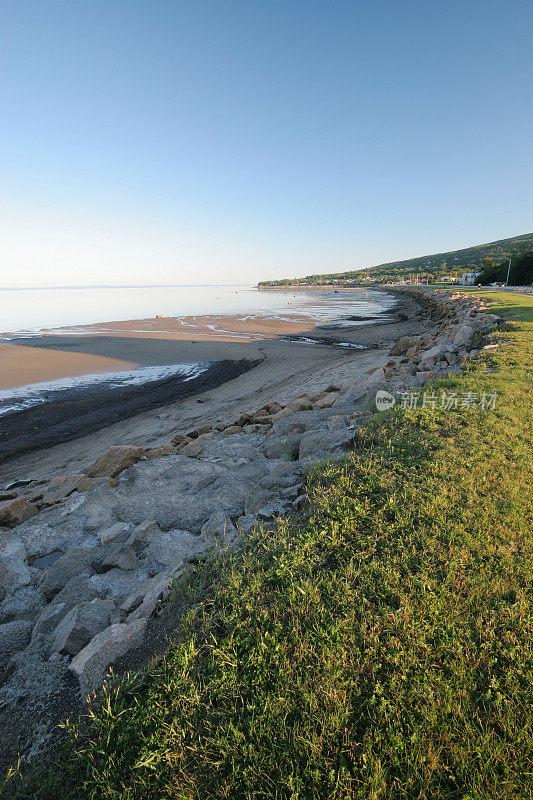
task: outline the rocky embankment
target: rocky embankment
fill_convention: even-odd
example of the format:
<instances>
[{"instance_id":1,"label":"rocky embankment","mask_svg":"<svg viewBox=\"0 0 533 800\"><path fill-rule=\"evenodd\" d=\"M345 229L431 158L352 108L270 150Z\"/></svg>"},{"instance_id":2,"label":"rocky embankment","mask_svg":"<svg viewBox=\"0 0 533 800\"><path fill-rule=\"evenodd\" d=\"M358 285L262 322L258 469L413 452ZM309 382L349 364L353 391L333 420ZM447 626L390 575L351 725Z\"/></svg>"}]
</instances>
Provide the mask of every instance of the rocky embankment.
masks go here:
<instances>
[{"instance_id":1,"label":"rocky embankment","mask_svg":"<svg viewBox=\"0 0 533 800\"><path fill-rule=\"evenodd\" d=\"M378 388L394 392L421 385L433 376L458 371L466 358L475 356L500 318L488 312L484 301L461 294L404 287L420 303L425 332L402 338L392 346L388 363L354 382L327 386L316 396L301 395L287 404L269 403L257 410L213 427L209 421L191 431L176 432L169 445L153 449L117 445L102 455L86 474L56 476L51 480L7 487L0 496L0 707L13 752L32 756L50 741L57 718L76 707L76 702L101 686L109 667L129 651L139 648L171 585L217 542L233 547L257 522L267 522L306 505L305 476L310 464L349 452L357 428L374 410L371 402Z\"/></svg>"}]
</instances>

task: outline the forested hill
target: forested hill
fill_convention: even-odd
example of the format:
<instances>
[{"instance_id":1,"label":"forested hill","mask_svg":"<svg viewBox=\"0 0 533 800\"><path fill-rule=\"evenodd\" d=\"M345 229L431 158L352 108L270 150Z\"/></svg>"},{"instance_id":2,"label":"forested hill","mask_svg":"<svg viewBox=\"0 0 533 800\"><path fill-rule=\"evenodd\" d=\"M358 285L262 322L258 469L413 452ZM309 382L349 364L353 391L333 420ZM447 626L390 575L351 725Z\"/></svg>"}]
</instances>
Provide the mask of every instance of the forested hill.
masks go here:
<instances>
[{"instance_id":1,"label":"forested hill","mask_svg":"<svg viewBox=\"0 0 533 800\"><path fill-rule=\"evenodd\" d=\"M485 269L495 267L511 256L515 257L533 249L533 232L518 236L454 251L422 256L402 261L392 262L371 267L343 272L308 276L301 278L285 279L274 281L260 281L259 286L277 286L303 284L346 283L397 280L410 275L415 275L433 280L446 276L459 277L466 271L480 272Z\"/></svg>"}]
</instances>

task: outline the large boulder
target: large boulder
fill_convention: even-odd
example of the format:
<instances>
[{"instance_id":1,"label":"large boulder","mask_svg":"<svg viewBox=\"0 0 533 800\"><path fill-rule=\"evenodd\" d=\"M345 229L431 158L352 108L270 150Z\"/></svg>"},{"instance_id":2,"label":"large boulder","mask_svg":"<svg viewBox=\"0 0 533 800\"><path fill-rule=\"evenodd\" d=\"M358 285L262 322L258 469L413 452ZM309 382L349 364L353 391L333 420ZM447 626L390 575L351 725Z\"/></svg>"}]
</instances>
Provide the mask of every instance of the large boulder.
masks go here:
<instances>
[{"instance_id":1,"label":"large boulder","mask_svg":"<svg viewBox=\"0 0 533 800\"><path fill-rule=\"evenodd\" d=\"M11 534L0 533L0 593L9 594L31 583L31 573L26 558L26 550L23 543L17 535Z\"/></svg>"},{"instance_id":2,"label":"large boulder","mask_svg":"<svg viewBox=\"0 0 533 800\"><path fill-rule=\"evenodd\" d=\"M82 575L86 576L93 571L91 564L95 556L94 548L72 548L51 565L44 570L40 580L39 585L46 598L50 600L59 592L64 588L71 579Z\"/></svg>"},{"instance_id":3,"label":"large boulder","mask_svg":"<svg viewBox=\"0 0 533 800\"><path fill-rule=\"evenodd\" d=\"M462 325L457 331L453 341L454 346L459 347L463 347L471 343L471 342L474 337L474 331L472 327L468 325Z\"/></svg>"},{"instance_id":4,"label":"large boulder","mask_svg":"<svg viewBox=\"0 0 533 800\"><path fill-rule=\"evenodd\" d=\"M70 671L78 678L82 695L86 697L94 691L101 687L109 666L132 649L140 645L142 641L147 623L147 619L138 619L126 624L122 623L113 624L94 637L88 645L75 656L69 667Z\"/></svg>"},{"instance_id":5,"label":"large boulder","mask_svg":"<svg viewBox=\"0 0 533 800\"><path fill-rule=\"evenodd\" d=\"M82 602L75 606L61 621L54 632L51 650L66 655L75 656L99 633L113 623L119 621L119 613L112 600L96 598L89 602Z\"/></svg>"},{"instance_id":6,"label":"large boulder","mask_svg":"<svg viewBox=\"0 0 533 800\"><path fill-rule=\"evenodd\" d=\"M89 471L89 477L113 477L119 474L123 470L137 462L144 455L144 448L131 445L122 445L120 446L113 446L96 461Z\"/></svg>"},{"instance_id":7,"label":"large boulder","mask_svg":"<svg viewBox=\"0 0 533 800\"><path fill-rule=\"evenodd\" d=\"M15 619L33 619L40 611L46 603L44 596L39 589L31 585L27 585L17 589L13 594L8 594L0 604L0 623L11 621Z\"/></svg>"},{"instance_id":8,"label":"large boulder","mask_svg":"<svg viewBox=\"0 0 533 800\"><path fill-rule=\"evenodd\" d=\"M84 480L86 476L82 474L55 476L50 482L43 496L43 503L50 505L60 502L74 492L80 486L80 482Z\"/></svg>"},{"instance_id":9,"label":"large boulder","mask_svg":"<svg viewBox=\"0 0 533 800\"><path fill-rule=\"evenodd\" d=\"M392 346L389 352L389 356L403 355L412 347L416 344L416 340L412 337L408 336L404 336Z\"/></svg>"},{"instance_id":10,"label":"large boulder","mask_svg":"<svg viewBox=\"0 0 533 800\"><path fill-rule=\"evenodd\" d=\"M9 527L13 527L23 522L33 516L37 513L37 508L32 503L21 497L15 497L17 498L0 501L0 526Z\"/></svg>"},{"instance_id":11,"label":"large boulder","mask_svg":"<svg viewBox=\"0 0 533 800\"><path fill-rule=\"evenodd\" d=\"M138 619L148 619L156 609L160 601L168 596L170 589L170 585L175 578L182 574L182 570L168 570L158 574L146 581L129 595L125 599L121 605L121 611L129 614L128 622Z\"/></svg>"},{"instance_id":12,"label":"large boulder","mask_svg":"<svg viewBox=\"0 0 533 800\"><path fill-rule=\"evenodd\" d=\"M202 537L193 535L185 531L177 530L172 530L166 533L160 532L151 537L145 551L150 572L156 573L168 568L178 569L187 561L195 560L207 547L207 543Z\"/></svg>"},{"instance_id":13,"label":"large boulder","mask_svg":"<svg viewBox=\"0 0 533 800\"><path fill-rule=\"evenodd\" d=\"M230 517L223 513L216 511L203 526L201 530L201 536L210 545L216 542L226 545L231 545L234 541L237 535L237 531Z\"/></svg>"}]
</instances>

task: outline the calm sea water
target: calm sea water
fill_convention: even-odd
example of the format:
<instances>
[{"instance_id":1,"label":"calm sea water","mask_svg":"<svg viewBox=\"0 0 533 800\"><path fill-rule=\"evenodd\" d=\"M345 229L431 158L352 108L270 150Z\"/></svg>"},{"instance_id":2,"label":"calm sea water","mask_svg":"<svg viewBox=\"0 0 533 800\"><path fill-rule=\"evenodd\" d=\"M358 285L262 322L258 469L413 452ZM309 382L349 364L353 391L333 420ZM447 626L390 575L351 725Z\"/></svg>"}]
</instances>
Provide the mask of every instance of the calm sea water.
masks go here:
<instances>
[{"instance_id":1,"label":"calm sea water","mask_svg":"<svg viewBox=\"0 0 533 800\"><path fill-rule=\"evenodd\" d=\"M354 293L325 293L258 290L250 286L166 286L14 289L0 289L0 333L37 333L56 327L165 316L181 316L203 314L284 312L307 314L321 320L335 317L339 312L373 316L385 312L394 304L394 300L386 295L366 290Z\"/></svg>"}]
</instances>

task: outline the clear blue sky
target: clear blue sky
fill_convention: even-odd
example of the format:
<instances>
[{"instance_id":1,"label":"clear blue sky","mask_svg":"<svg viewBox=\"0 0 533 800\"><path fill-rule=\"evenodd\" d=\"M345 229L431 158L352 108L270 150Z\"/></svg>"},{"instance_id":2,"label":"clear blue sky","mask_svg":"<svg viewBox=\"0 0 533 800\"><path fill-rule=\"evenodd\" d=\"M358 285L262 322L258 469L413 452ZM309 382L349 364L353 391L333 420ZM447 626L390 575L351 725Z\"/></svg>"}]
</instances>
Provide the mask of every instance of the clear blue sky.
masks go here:
<instances>
[{"instance_id":1,"label":"clear blue sky","mask_svg":"<svg viewBox=\"0 0 533 800\"><path fill-rule=\"evenodd\" d=\"M3 0L0 23L0 285L239 282L361 266L489 241L533 230L533 3L529 0L393 0L354 2L299 0L68 0Z\"/></svg>"}]
</instances>

